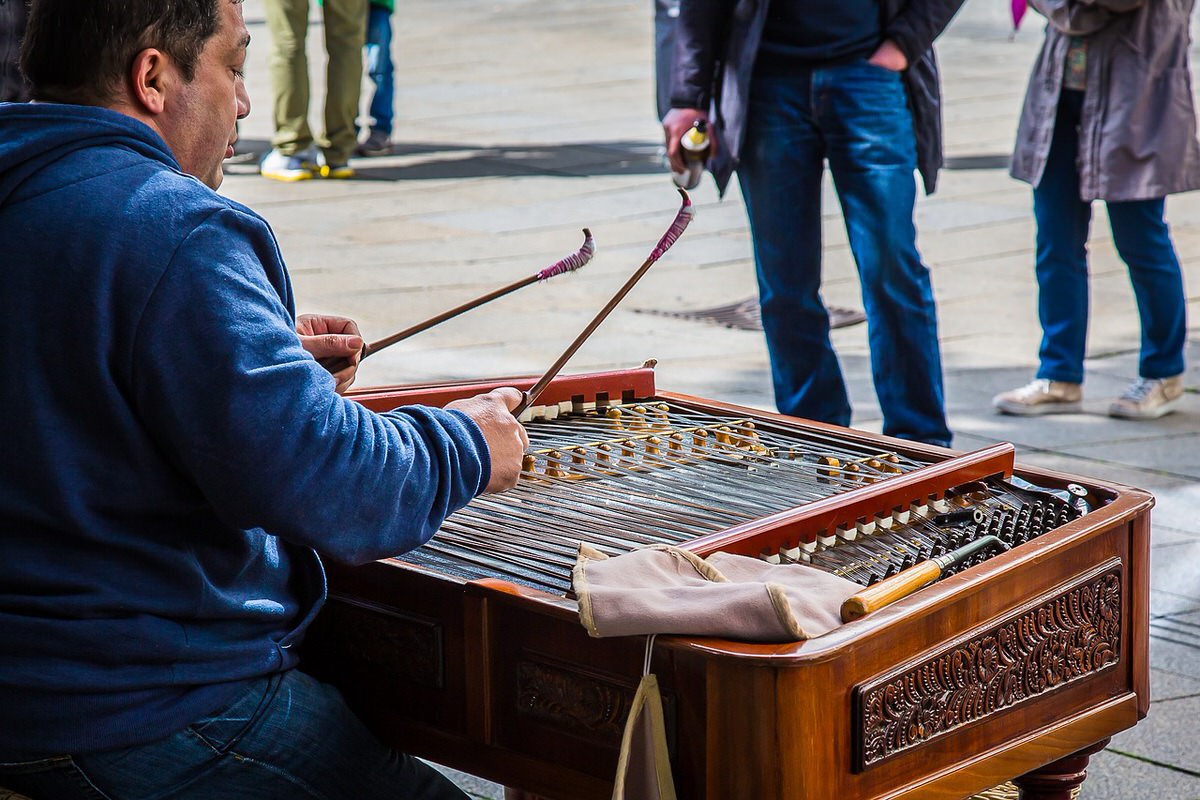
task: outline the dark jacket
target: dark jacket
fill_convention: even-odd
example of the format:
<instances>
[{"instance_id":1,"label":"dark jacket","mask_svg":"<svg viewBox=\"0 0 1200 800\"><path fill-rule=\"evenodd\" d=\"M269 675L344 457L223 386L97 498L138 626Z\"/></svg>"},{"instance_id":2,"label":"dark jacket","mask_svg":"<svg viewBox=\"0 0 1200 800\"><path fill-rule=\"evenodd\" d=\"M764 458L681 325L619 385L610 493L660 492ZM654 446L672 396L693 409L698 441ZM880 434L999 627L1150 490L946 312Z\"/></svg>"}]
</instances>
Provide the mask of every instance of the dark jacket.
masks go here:
<instances>
[{"instance_id":1,"label":"dark jacket","mask_svg":"<svg viewBox=\"0 0 1200 800\"><path fill-rule=\"evenodd\" d=\"M27 12L26 0L0 0L0 102L30 100L29 88L18 68L21 40L25 32Z\"/></svg>"},{"instance_id":2,"label":"dark jacket","mask_svg":"<svg viewBox=\"0 0 1200 800\"><path fill-rule=\"evenodd\" d=\"M295 332L292 290L276 241L264 219L183 173L163 140L142 122L106 109L56 104L0 104L0 362L7 366L0 388L5 457L0 460L0 751L73 752L125 747L166 736L237 696L247 681L296 665L295 646L324 598L324 572L316 552L343 562L363 562L416 547L487 484L491 461L480 429L461 412L415 407L377 414L334 393L334 379L305 352Z\"/></svg>"},{"instance_id":3,"label":"dark jacket","mask_svg":"<svg viewBox=\"0 0 1200 800\"><path fill-rule=\"evenodd\" d=\"M718 153L710 166L722 194L738 163L753 68L767 15L770 0L683 0L678 24L671 98L672 107L709 109L719 138ZM964 0L881 0L883 38L893 39L910 63L903 77L909 97L917 146L917 161L927 194L934 192L938 172L943 163L940 82L932 45L957 11Z\"/></svg>"},{"instance_id":4,"label":"dark jacket","mask_svg":"<svg viewBox=\"0 0 1200 800\"><path fill-rule=\"evenodd\" d=\"M1063 79L1065 57L1071 36L1083 36L1087 43L1086 89L1079 129L1078 164L1080 199L1117 202L1153 199L1200 188L1200 155L1189 58L1191 16L1195 0L1097 0L1088 3L1071 0L1033 0L1032 6L1047 17L1046 38L1032 71L1016 139L1011 174L1036 186L1041 181L1052 139Z\"/></svg>"}]
</instances>

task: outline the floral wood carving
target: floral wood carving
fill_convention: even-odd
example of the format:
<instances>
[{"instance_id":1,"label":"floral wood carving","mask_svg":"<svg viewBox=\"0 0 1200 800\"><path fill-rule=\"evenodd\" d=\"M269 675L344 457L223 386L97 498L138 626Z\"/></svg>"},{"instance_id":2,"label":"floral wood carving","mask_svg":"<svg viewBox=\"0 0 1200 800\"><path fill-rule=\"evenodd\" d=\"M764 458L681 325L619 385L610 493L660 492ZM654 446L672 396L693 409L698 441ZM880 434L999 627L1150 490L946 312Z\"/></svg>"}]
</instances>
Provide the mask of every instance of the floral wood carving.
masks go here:
<instances>
[{"instance_id":1,"label":"floral wood carving","mask_svg":"<svg viewBox=\"0 0 1200 800\"><path fill-rule=\"evenodd\" d=\"M938 650L934 655L904 665L855 688L856 772L1004 709L1010 708L1117 664L1121 645L1122 572L1119 564L1094 572L1056 596L1038 601L1001 622Z\"/></svg>"},{"instance_id":2,"label":"floral wood carving","mask_svg":"<svg viewBox=\"0 0 1200 800\"><path fill-rule=\"evenodd\" d=\"M621 686L544 664L523 661L518 664L518 688L517 699L519 713L553 723L572 732L614 746L619 746L633 697L633 692Z\"/></svg>"}]
</instances>

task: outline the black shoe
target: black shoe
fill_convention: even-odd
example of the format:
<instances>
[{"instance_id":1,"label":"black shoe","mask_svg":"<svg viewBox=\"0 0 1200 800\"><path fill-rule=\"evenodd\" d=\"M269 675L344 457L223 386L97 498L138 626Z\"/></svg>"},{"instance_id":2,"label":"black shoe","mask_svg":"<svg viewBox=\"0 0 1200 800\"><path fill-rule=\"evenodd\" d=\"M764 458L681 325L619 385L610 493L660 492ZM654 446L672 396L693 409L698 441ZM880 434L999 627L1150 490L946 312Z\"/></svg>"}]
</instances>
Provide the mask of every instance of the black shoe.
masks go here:
<instances>
[{"instance_id":1,"label":"black shoe","mask_svg":"<svg viewBox=\"0 0 1200 800\"><path fill-rule=\"evenodd\" d=\"M392 144L390 141L390 135L381 131L373 129L367 139L357 145L354 154L365 157L382 156L389 155L392 151Z\"/></svg>"}]
</instances>

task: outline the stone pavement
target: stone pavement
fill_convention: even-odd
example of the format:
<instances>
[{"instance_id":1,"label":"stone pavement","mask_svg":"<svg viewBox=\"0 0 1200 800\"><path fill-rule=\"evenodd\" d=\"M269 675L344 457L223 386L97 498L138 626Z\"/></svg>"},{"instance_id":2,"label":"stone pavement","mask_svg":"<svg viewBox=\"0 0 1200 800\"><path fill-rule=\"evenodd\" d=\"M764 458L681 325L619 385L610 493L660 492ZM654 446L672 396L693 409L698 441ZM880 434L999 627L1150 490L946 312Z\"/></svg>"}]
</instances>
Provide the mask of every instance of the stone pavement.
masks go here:
<instances>
[{"instance_id":1,"label":"stone pavement","mask_svg":"<svg viewBox=\"0 0 1200 800\"><path fill-rule=\"evenodd\" d=\"M598 246L596 259L579 273L529 288L385 351L363 364L359 385L542 372L648 253L677 210L677 197L657 161L660 132L653 114L652 3L600 0L404 0L396 16L398 147L393 156L355 162L356 181L280 184L256 176L252 157L265 149L271 133L267 33L260 0L245 0L253 42L247 72L254 110L240 128L243 139L222 191L263 213L274 226L294 280L300 311L341 312L356 319L371 340L543 268L580 245L580 227L591 226ZM1036 15L1010 40L1006 1L970 0L938 45L945 73L948 166L938 192L918 205L919 240L937 291L951 422L959 449L970 449L1001 440L1015 442L1021 462L1143 487L1155 493L1151 642L1153 704L1148 718L1093 759L1084 800L1200 798L1200 577L1200 366L1189 369L1183 410L1156 422L1130 423L1105 417L1106 404L1136 375L1138 327L1127 275L1113 248L1102 208L1097 208L1091 248L1093 311L1084 414L1023 420L992 414L989 398L1032 377L1037 345L1030 189L1008 178L1004 169L1028 70L1041 38ZM747 224L736 186L721 202L708 178L693 195L699 214L679 243L662 259L569 364L569 372L633 366L655 356L660 387L771 409L766 351L760 333L638 311L687 312L735 303L755 294ZM880 420L870 381L865 325L833 333L855 404L855 426L878 431ZM826 301L861 308L858 286L834 196L826 187ZM1182 195L1168 201L1168 213L1190 285L1200 285L1200 195ZM459 776L478 797L500 797L499 786ZM309 41L314 69L323 63L318 15Z\"/></svg>"}]
</instances>

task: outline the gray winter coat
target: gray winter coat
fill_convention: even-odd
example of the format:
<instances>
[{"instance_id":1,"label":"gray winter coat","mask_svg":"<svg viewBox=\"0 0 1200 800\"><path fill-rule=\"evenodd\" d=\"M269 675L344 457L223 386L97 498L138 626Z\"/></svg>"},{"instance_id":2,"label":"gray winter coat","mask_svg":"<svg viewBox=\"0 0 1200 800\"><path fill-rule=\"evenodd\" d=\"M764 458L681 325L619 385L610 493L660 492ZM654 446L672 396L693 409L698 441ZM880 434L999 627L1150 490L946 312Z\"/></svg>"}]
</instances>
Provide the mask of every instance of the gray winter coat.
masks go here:
<instances>
[{"instance_id":1,"label":"gray winter coat","mask_svg":"<svg viewBox=\"0 0 1200 800\"><path fill-rule=\"evenodd\" d=\"M1063 79L1065 57L1071 35L1085 36L1087 43L1086 87L1080 128L1078 161L1081 200L1127 201L1160 198L1172 193L1200 188L1200 154L1188 56L1190 43L1189 20L1195 0L1031 0L1031 5L1048 18L1045 41L1033 69L1018 130L1011 168L1012 177L1037 185L1041 181L1051 143Z\"/></svg>"},{"instance_id":2,"label":"gray winter coat","mask_svg":"<svg viewBox=\"0 0 1200 800\"><path fill-rule=\"evenodd\" d=\"M677 32L671 98L672 107L710 109L719 141L718 151L710 166L720 192L724 191L737 164L742 142L752 72L771 0L682 0ZM917 161L927 194L934 192L938 172L943 163L940 82L932 45L965 0L879 0L883 37L894 41L911 64L902 77L909 97L917 146Z\"/></svg>"}]
</instances>

